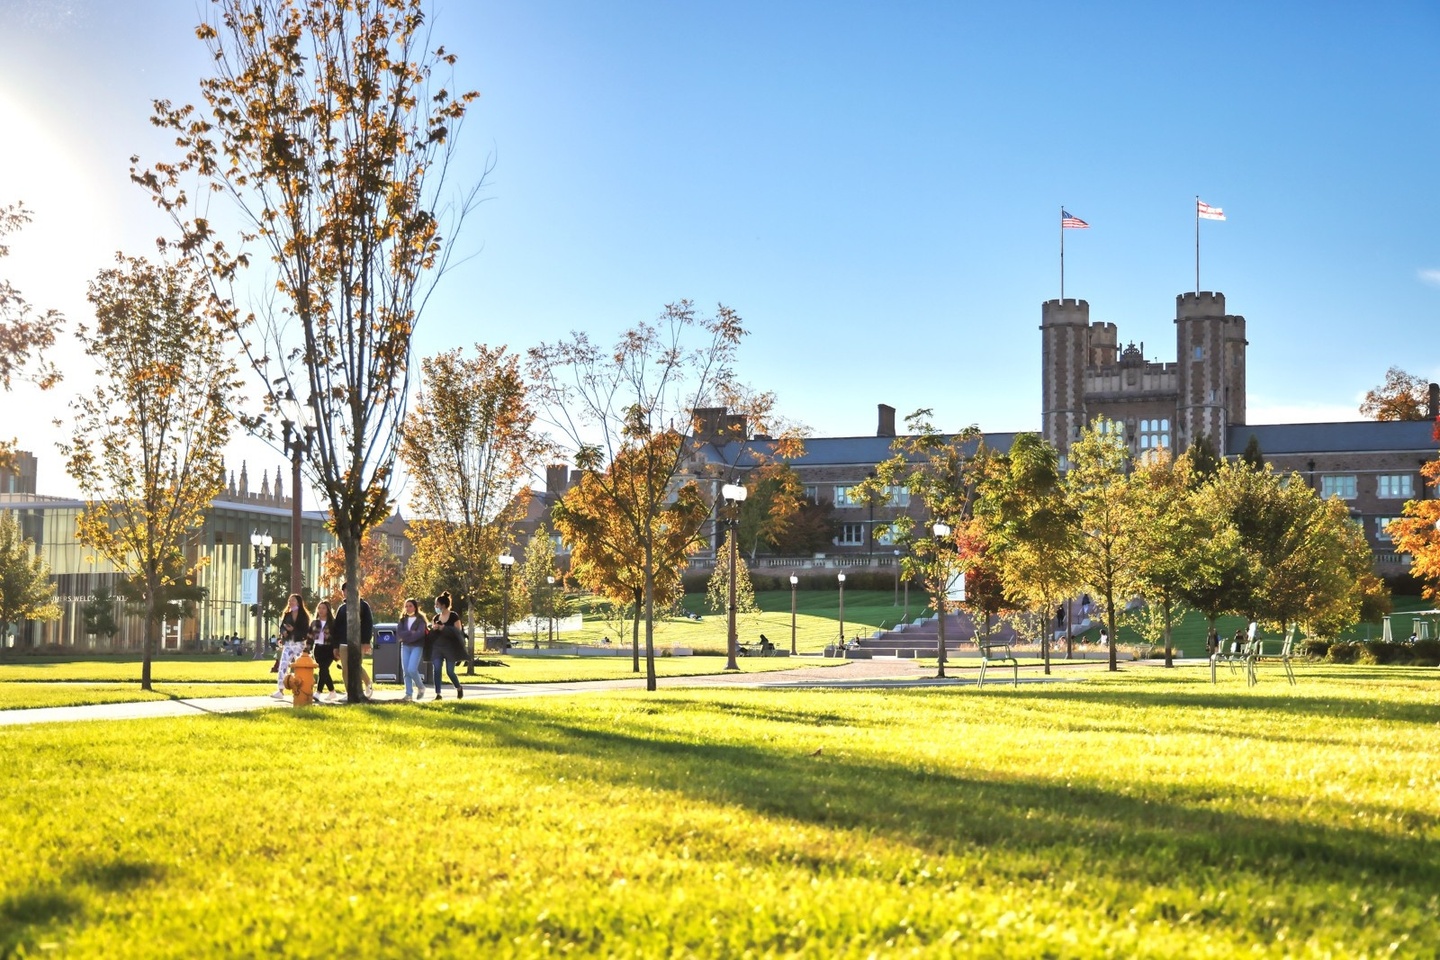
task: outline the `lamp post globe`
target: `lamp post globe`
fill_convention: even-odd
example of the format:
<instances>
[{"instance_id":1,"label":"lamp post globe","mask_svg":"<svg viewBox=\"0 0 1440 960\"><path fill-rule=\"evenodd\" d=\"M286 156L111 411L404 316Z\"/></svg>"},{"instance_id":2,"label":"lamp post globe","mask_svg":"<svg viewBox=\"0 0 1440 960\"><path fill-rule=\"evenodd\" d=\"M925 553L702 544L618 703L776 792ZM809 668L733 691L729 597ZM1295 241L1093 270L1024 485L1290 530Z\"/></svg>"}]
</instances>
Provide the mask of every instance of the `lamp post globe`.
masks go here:
<instances>
[{"instance_id":1,"label":"lamp post globe","mask_svg":"<svg viewBox=\"0 0 1440 960\"><path fill-rule=\"evenodd\" d=\"M502 640L504 649L509 649L509 608L510 580L515 559L512 555L507 552L498 557L498 561L502 568L503 572L502 603Z\"/></svg>"},{"instance_id":2,"label":"lamp post globe","mask_svg":"<svg viewBox=\"0 0 1440 960\"><path fill-rule=\"evenodd\" d=\"M789 576L789 581L791 588L791 620L792 632L791 652L792 656L797 655L796 638L796 591L799 581L798 576L793 574Z\"/></svg>"}]
</instances>

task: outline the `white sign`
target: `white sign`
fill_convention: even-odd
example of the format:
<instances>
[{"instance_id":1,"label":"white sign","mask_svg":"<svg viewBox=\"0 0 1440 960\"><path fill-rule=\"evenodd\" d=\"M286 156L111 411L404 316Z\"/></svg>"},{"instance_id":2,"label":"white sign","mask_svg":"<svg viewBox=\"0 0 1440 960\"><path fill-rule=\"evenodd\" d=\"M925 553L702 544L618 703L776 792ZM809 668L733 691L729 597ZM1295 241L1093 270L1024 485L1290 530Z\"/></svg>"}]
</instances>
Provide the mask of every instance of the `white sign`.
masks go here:
<instances>
[{"instance_id":1,"label":"white sign","mask_svg":"<svg viewBox=\"0 0 1440 960\"><path fill-rule=\"evenodd\" d=\"M966 588L965 573L961 572L951 577L948 583L946 596L948 600L962 602L966 601Z\"/></svg>"},{"instance_id":2,"label":"white sign","mask_svg":"<svg viewBox=\"0 0 1440 960\"><path fill-rule=\"evenodd\" d=\"M258 569L243 569L241 573L241 582L240 601L244 604L258 604L259 574Z\"/></svg>"}]
</instances>

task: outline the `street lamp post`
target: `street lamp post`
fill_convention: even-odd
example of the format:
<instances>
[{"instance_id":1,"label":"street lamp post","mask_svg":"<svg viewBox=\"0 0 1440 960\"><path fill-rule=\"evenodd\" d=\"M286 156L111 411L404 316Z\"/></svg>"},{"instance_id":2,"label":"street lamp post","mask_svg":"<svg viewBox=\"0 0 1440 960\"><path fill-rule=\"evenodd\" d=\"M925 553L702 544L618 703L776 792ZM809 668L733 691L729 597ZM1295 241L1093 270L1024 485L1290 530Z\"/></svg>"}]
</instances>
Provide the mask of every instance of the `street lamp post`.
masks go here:
<instances>
[{"instance_id":1,"label":"street lamp post","mask_svg":"<svg viewBox=\"0 0 1440 960\"><path fill-rule=\"evenodd\" d=\"M265 572L270 562L273 539L270 534L251 533L250 541L255 551L255 566L258 572L257 578L256 607L257 630L256 653L257 658L264 655L264 632L265 620L264 597L264 584Z\"/></svg>"},{"instance_id":2,"label":"street lamp post","mask_svg":"<svg viewBox=\"0 0 1440 960\"><path fill-rule=\"evenodd\" d=\"M935 523L931 529L936 539L935 556L938 571L936 601L938 615L937 620L937 649L938 669L937 678L945 678L946 653L945 626L947 584L944 565L940 563L941 547L938 541L952 533L951 528L943 523Z\"/></svg>"},{"instance_id":3,"label":"street lamp post","mask_svg":"<svg viewBox=\"0 0 1440 960\"><path fill-rule=\"evenodd\" d=\"M739 670L737 661L738 645L736 621L737 611L736 588L738 557L737 543L740 506L746 498L748 490L741 484L724 484L721 491L724 502L730 509L730 516L727 522L728 530L727 534L730 565L728 583L727 663L725 670Z\"/></svg>"},{"instance_id":4,"label":"street lamp post","mask_svg":"<svg viewBox=\"0 0 1440 960\"><path fill-rule=\"evenodd\" d=\"M291 480L291 549L290 592L304 596L304 588L302 565L302 480L301 476L302 458L308 456L312 445L315 428L307 425L301 430L296 428L295 423L287 419L282 421L284 433L284 448L291 458L292 475Z\"/></svg>"},{"instance_id":5,"label":"street lamp post","mask_svg":"<svg viewBox=\"0 0 1440 960\"><path fill-rule=\"evenodd\" d=\"M840 572L837 577L839 589L839 634L841 647L843 648L845 641L844 616L844 588L846 577L845 573Z\"/></svg>"},{"instance_id":6,"label":"street lamp post","mask_svg":"<svg viewBox=\"0 0 1440 960\"><path fill-rule=\"evenodd\" d=\"M796 636L796 591L799 580L797 575L792 574L789 578L789 582L791 586L792 600L791 606L792 634L791 652L792 656L797 655Z\"/></svg>"},{"instance_id":7,"label":"street lamp post","mask_svg":"<svg viewBox=\"0 0 1440 960\"><path fill-rule=\"evenodd\" d=\"M502 640L504 649L509 650L509 610L510 580L515 558L507 552L499 556L498 560L503 570L502 605Z\"/></svg>"},{"instance_id":8,"label":"street lamp post","mask_svg":"<svg viewBox=\"0 0 1440 960\"><path fill-rule=\"evenodd\" d=\"M547 628L548 642L552 648L555 640L554 621L554 585L556 581L554 576L547 576L547 583L548 587L546 608L548 621Z\"/></svg>"}]
</instances>

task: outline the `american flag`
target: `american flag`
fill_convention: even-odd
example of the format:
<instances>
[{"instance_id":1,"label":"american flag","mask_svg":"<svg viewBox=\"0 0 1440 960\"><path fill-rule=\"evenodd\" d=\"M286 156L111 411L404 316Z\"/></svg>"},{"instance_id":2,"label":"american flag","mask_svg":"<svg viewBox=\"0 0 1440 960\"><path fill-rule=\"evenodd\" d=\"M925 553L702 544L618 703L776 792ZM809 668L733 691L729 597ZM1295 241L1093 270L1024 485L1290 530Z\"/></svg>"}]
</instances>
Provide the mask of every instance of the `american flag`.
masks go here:
<instances>
[{"instance_id":1,"label":"american flag","mask_svg":"<svg viewBox=\"0 0 1440 960\"><path fill-rule=\"evenodd\" d=\"M1222 208L1210 205L1197 199L1197 217L1201 219L1219 220L1222 221L1226 220L1224 213Z\"/></svg>"},{"instance_id":2,"label":"american flag","mask_svg":"<svg viewBox=\"0 0 1440 960\"><path fill-rule=\"evenodd\" d=\"M1089 224L1081 219L1070 214L1062 208L1061 212L1062 216L1061 224L1062 228L1089 229Z\"/></svg>"}]
</instances>

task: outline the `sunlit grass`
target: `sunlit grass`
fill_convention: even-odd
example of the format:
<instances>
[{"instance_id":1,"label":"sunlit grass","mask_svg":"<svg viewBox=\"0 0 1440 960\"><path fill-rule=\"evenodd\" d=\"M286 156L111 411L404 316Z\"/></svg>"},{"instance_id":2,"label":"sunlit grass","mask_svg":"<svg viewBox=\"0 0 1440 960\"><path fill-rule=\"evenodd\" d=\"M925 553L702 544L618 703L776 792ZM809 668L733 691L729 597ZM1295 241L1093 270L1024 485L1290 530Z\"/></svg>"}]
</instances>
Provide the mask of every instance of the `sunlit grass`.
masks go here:
<instances>
[{"instance_id":1,"label":"sunlit grass","mask_svg":"<svg viewBox=\"0 0 1440 960\"><path fill-rule=\"evenodd\" d=\"M62 660L0 664L0 709L65 706L167 699L263 695L273 692L277 684L267 661L193 658L156 660L152 666L154 692L139 690L139 662ZM473 675L459 670L463 682L478 684L518 684L630 679L645 676L643 660L640 674L635 674L631 658L609 657L546 656L542 657L487 657L490 664L477 667ZM727 662L722 656L661 657L656 660L657 677L675 677L722 673ZM809 658L741 658L736 661L742 673L768 672L800 666L835 666L844 661ZM381 689L398 689L398 685L381 685Z\"/></svg>"},{"instance_id":2,"label":"sunlit grass","mask_svg":"<svg viewBox=\"0 0 1440 960\"><path fill-rule=\"evenodd\" d=\"M957 956L1429 956L1440 895L1440 712L1436 670L1303 666L1297 689L1270 675L1255 689L1197 668L1086 674L1084 683L899 691L679 690L548 699L364 707L0 730L8 774L0 783L0 953L51 946L70 956L353 955L430 956Z\"/></svg>"}]
</instances>

